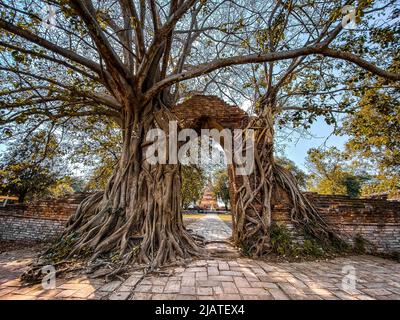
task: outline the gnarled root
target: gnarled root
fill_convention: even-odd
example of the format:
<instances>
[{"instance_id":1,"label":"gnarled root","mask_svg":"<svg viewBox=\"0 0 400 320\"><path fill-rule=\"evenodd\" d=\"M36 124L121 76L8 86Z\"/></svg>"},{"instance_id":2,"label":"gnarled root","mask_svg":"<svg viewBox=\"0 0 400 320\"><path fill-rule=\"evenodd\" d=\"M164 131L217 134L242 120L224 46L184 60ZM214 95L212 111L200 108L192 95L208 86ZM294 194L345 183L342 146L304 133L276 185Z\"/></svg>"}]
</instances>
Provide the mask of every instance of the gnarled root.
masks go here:
<instances>
[{"instance_id":1,"label":"gnarled root","mask_svg":"<svg viewBox=\"0 0 400 320\"><path fill-rule=\"evenodd\" d=\"M234 237L236 242L246 253L255 257L259 257L267 254L271 252L270 239L270 235L272 199L271 193L279 187L283 189L289 197L292 207L290 211L290 219L300 232L317 240L325 249L341 247L345 247L344 241L330 228L319 214L317 209L304 195L299 188L295 179L289 171L282 167L276 164L270 164L267 168L265 175L261 175L259 182L253 189L250 183L250 179L244 179L244 183L238 191L237 205L235 210L237 222L234 232Z\"/></svg>"},{"instance_id":2,"label":"gnarled root","mask_svg":"<svg viewBox=\"0 0 400 320\"><path fill-rule=\"evenodd\" d=\"M130 184L136 188L132 192L136 197L123 197L124 207L115 205L115 197L120 197L125 193L119 188L114 188L115 182L110 183L111 192L99 192L90 196L81 203L76 212L67 223L67 227L61 239L42 255L30 273L25 275L25 279L28 280L38 276L37 271L45 264L54 264L61 260L70 261L78 257L86 257L90 266L98 264L96 260L110 260L114 262L117 269L122 269L133 262L144 263L153 270L158 267L196 256L202 256L205 251L185 229L179 207L180 202L179 195L180 178L178 174L178 165L159 165L140 172L136 181ZM124 182L119 185L127 184Z\"/></svg>"},{"instance_id":3,"label":"gnarled root","mask_svg":"<svg viewBox=\"0 0 400 320\"><path fill-rule=\"evenodd\" d=\"M246 253L255 257L262 256L271 252L270 231L272 216L272 194L277 191L278 187L283 189L289 197L292 206L290 217L294 225L304 233L316 239L322 245L327 247L332 245L336 247L344 244L340 237L334 233L321 217L316 209L300 190L294 177L289 171L275 163L273 155L273 117L271 113L267 113L264 117L256 118L249 124L247 128L257 128L256 133L254 155L255 164L253 173L248 176L236 177L236 183L241 186L237 189L236 194L233 227L234 225L233 236L234 240Z\"/></svg>"},{"instance_id":4,"label":"gnarled root","mask_svg":"<svg viewBox=\"0 0 400 320\"><path fill-rule=\"evenodd\" d=\"M292 206L290 213L290 217L292 222L308 235L315 238L323 245L328 246L344 244L343 239L331 229L320 215L314 205L305 196L300 190L296 180L290 172L284 168L278 165L274 165L274 178L277 183L289 196Z\"/></svg>"}]
</instances>

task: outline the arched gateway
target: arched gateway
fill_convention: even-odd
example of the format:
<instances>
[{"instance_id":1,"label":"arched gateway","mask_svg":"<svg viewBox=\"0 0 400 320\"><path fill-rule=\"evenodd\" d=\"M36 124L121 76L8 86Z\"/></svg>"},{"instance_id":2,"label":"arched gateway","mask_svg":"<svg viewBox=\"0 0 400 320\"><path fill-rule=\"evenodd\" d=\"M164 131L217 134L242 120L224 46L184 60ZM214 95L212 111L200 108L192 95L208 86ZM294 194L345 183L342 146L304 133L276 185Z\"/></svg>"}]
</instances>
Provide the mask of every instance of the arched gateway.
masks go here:
<instances>
[{"instance_id":1,"label":"arched gateway","mask_svg":"<svg viewBox=\"0 0 400 320\"><path fill-rule=\"evenodd\" d=\"M300 190L295 179L289 171L275 162L273 154L273 140L274 135L273 116L271 112L255 117L250 116L239 107L228 104L218 97L196 94L170 109L178 121L180 129L190 128L196 130L199 134L201 129L231 129L229 130L244 129L243 136L247 136L253 130L254 136L252 148L248 148L247 143L235 149L243 153L250 151L253 156L254 169L239 175L240 165L235 160L228 167L233 228L233 241L247 252L255 256L261 256L271 251L270 232L273 218L273 211L285 204L287 208L284 214L289 224L302 234L312 237L325 244L330 245L342 241L325 222L314 205Z\"/></svg>"},{"instance_id":2,"label":"arched gateway","mask_svg":"<svg viewBox=\"0 0 400 320\"><path fill-rule=\"evenodd\" d=\"M215 129L219 130L228 129L232 130L237 129L244 129L248 123L250 119L249 115L239 107L234 105L230 105L217 96L195 94L181 103L176 105L171 109L172 113L176 116L178 123L180 129L190 128L195 130L200 134L200 129ZM240 180L240 176L236 176L234 165L228 164L227 168L228 168L231 208L233 220L233 228L235 231L236 218L235 211L236 197L236 193ZM216 141L219 143L223 144L223 141Z\"/></svg>"}]
</instances>

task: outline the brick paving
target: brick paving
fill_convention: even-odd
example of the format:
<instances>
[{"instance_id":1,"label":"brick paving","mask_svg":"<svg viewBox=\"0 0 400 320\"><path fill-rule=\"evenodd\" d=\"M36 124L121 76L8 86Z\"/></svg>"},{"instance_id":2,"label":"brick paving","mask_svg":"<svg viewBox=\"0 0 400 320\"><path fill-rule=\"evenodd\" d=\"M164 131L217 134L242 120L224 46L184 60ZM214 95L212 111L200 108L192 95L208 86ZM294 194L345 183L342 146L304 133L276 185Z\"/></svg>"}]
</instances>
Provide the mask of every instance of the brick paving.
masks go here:
<instances>
[{"instance_id":1,"label":"brick paving","mask_svg":"<svg viewBox=\"0 0 400 320\"><path fill-rule=\"evenodd\" d=\"M232 229L216 214L208 214L204 217L199 219L187 225L187 228L192 230L195 233L205 238L205 241L223 241L229 238L232 234Z\"/></svg>"},{"instance_id":2,"label":"brick paving","mask_svg":"<svg viewBox=\"0 0 400 320\"><path fill-rule=\"evenodd\" d=\"M280 263L249 259L235 255L212 257L193 261L184 267L168 268L161 274L149 274L142 278L141 272L132 272L124 281L118 280L106 283L101 279L91 279L85 276L81 276L68 279L57 279L55 289L45 290L40 284L27 286L22 286L18 276L25 270L35 253L33 249L26 249L0 253L0 300L35 299L91 299L130 300L149 299L159 300L178 299L204 300L227 299L277 300L289 299L326 300L348 300L393 299L400 300L400 264L394 261L366 255L342 257L333 260L295 263ZM207 220L200 219L201 224L213 230L202 231L208 240L214 239L216 230L226 224L212 216ZM214 251L237 252L226 243L208 243L207 250ZM347 286L352 280L351 271L354 275L355 287ZM201 231L200 224L196 224L196 230ZM224 238L229 233L225 228Z\"/></svg>"},{"instance_id":3,"label":"brick paving","mask_svg":"<svg viewBox=\"0 0 400 320\"><path fill-rule=\"evenodd\" d=\"M32 258L33 252L19 250L9 253L0 255L0 300L39 299L109 299L114 300L137 299L191 299L195 300L212 299L254 299L258 300L293 299L316 299L320 300L343 299L361 300L368 299L400 299L400 264L393 261L371 256L354 256L319 262L285 263L274 263L244 258L196 260L186 266L172 269L168 276L150 274L143 278L141 272L135 272L123 281L118 280L106 283L100 279L90 279L85 276L76 277L71 279L57 279L56 289L46 290L40 285L22 286L18 277ZM355 269L356 282L355 290L344 289L343 284L348 266Z\"/></svg>"}]
</instances>

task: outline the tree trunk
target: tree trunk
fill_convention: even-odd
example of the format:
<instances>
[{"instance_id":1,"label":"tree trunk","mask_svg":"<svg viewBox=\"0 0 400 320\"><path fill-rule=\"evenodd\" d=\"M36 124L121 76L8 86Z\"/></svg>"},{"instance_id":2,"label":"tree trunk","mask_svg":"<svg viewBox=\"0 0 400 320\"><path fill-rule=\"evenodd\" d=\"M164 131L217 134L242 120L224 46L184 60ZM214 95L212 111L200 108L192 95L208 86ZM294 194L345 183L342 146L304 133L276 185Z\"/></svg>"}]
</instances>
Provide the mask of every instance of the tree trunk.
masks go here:
<instances>
[{"instance_id":1,"label":"tree trunk","mask_svg":"<svg viewBox=\"0 0 400 320\"><path fill-rule=\"evenodd\" d=\"M233 210L234 222L233 238L235 242L247 252L255 256L261 256L269 251L270 243L269 231L271 223L271 197L273 185L273 168L274 164L273 153L273 144L274 134L272 113L270 113L265 117L261 117L251 120L247 128L255 128L254 162L255 160L254 170L250 176L236 176L235 180L238 186L235 198L235 210Z\"/></svg>"},{"instance_id":2,"label":"tree trunk","mask_svg":"<svg viewBox=\"0 0 400 320\"><path fill-rule=\"evenodd\" d=\"M150 145L144 140L150 129L159 128L168 134L168 123L171 118L171 114L165 110L153 113L151 108L147 108L148 112L144 112L138 120L128 114L123 131L123 147L121 159L104 192L97 193L84 200L70 220L64 234L64 238L74 235L77 240L74 244L70 255L77 254L87 250L92 252L92 260L102 254L117 253L124 263L132 261L134 257L138 261L157 267L167 263L201 254L201 249L184 227L180 207L180 191L181 181L179 164L151 164L146 159L146 150Z\"/></svg>"},{"instance_id":3,"label":"tree trunk","mask_svg":"<svg viewBox=\"0 0 400 320\"><path fill-rule=\"evenodd\" d=\"M282 188L291 200L292 208L290 212L290 219L299 230L316 239L323 245L328 246L334 244L343 243L341 239L334 233L320 216L317 210L313 205L303 194L299 188L295 178L289 171L274 162L273 148L274 142L274 117L272 107L266 107L262 116L251 120L247 128L255 128L255 143L254 154L255 164L253 173L248 176L236 176L237 189L235 199L235 209L233 213L233 239L245 252L255 257L259 257L271 252L270 231L272 219L272 195L278 188Z\"/></svg>"}]
</instances>

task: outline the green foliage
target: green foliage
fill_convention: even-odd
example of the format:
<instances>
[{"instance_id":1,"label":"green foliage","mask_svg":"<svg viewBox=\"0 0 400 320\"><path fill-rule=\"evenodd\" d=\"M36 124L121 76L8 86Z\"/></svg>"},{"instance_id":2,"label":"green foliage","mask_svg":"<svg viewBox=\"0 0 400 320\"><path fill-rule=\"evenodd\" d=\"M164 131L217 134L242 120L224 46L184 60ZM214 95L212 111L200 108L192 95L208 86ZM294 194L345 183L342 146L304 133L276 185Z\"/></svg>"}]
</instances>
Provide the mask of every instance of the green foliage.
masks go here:
<instances>
[{"instance_id":1,"label":"green foliage","mask_svg":"<svg viewBox=\"0 0 400 320\"><path fill-rule=\"evenodd\" d=\"M316 259L328 257L337 253L347 252L347 247L341 244L336 247L332 246L326 247L319 244L317 240L306 235L303 235L305 239L302 243L295 242L292 235L286 226L283 224L272 223L270 231L270 235L272 250L272 252L284 257L291 259L296 258L309 258Z\"/></svg>"},{"instance_id":2,"label":"green foliage","mask_svg":"<svg viewBox=\"0 0 400 320\"><path fill-rule=\"evenodd\" d=\"M0 161L0 193L14 195L18 196L20 202L24 202L26 197L33 198L49 194L49 187L55 187L61 177L60 169L56 167L56 159L59 155L56 142L54 136L47 135L43 130L22 143L16 142L7 149Z\"/></svg>"},{"instance_id":3,"label":"green foliage","mask_svg":"<svg viewBox=\"0 0 400 320\"><path fill-rule=\"evenodd\" d=\"M305 239L303 243L303 252L305 255L314 257L319 258L324 256L325 254L324 250L322 249L314 239Z\"/></svg>"},{"instance_id":4,"label":"green foliage","mask_svg":"<svg viewBox=\"0 0 400 320\"><path fill-rule=\"evenodd\" d=\"M83 121L79 121L71 129L75 134L76 143L71 149L70 161L73 165L78 164L80 170L82 165L89 169L87 175L87 180L83 190L92 191L103 190L111 176L118 162L121 152L122 147L121 138L121 130L112 120L102 119L96 116L92 116Z\"/></svg>"},{"instance_id":5,"label":"green foliage","mask_svg":"<svg viewBox=\"0 0 400 320\"><path fill-rule=\"evenodd\" d=\"M386 192L393 193L400 189L400 86L394 83L389 86L382 80L378 81L367 77L363 81L364 89L354 92L361 97L357 105L357 112L347 117L344 123L343 132L350 137L346 145L348 152L366 160L371 164L372 168L375 172L373 178L363 189L363 194L366 195L374 193Z\"/></svg>"},{"instance_id":6,"label":"green foliage","mask_svg":"<svg viewBox=\"0 0 400 320\"><path fill-rule=\"evenodd\" d=\"M364 254L366 251L366 241L360 234L356 234L356 235L354 238L354 251L358 254Z\"/></svg>"},{"instance_id":7,"label":"green foliage","mask_svg":"<svg viewBox=\"0 0 400 320\"><path fill-rule=\"evenodd\" d=\"M273 252L283 256L292 256L296 250L293 241L292 237L289 231L285 225L281 225L273 223L270 230L270 236L271 244Z\"/></svg>"},{"instance_id":8,"label":"green foliage","mask_svg":"<svg viewBox=\"0 0 400 320\"><path fill-rule=\"evenodd\" d=\"M240 250L243 255L247 257L251 257L252 252L251 249L250 245L249 245L246 243L241 242L240 245Z\"/></svg>"},{"instance_id":9,"label":"green foliage","mask_svg":"<svg viewBox=\"0 0 400 320\"><path fill-rule=\"evenodd\" d=\"M182 177L181 194L182 207L185 208L189 207L191 204L195 203L201 198L202 192L207 180L203 170L196 166L188 166L182 165L181 170Z\"/></svg>"},{"instance_id":10,"label":"green foliage","mask_svg":"<svg viewBox=\"0 0 400 320\"><path fill-rule=\"evenodd\" d=\"M400 188L400 174L392 173L387 173L384 171L373 176L369 182L362 187L362 195L365 196L376 194L387 193L389 197L393 195L396 195Z\"/></svg>"},{"instance_id":11,"label":"green foliage","mask_svg":"<svg viewBox=\"0 0 400 320\"><path fill-rule=\"evenodd\" d=\"M228 174L227 170L219 170L215 172L214 173L214 177L213 192L216 198L221 200L224 204L225 205L225 209L227 210L230 202L229 181Z\"/></svg>"},{"instance_id":12,"label":"green foliage","mask_svg":"<svg viewBox=\"0 0 400 320\"><path fill-rule=\"evenodd\" d=\"M58 198L77 192L83 192L84 181L75 177L65 176L60 178L53 184L54 185L49 186L48 190L49 196L56 198Z\"/></svg>"},{"instance_id":13,"label":"green foliage","mask_svg":"<svg viewBox=\"0 0 400 320\"><path fill-rule=\"evenodd\" d=\"M91 172L88 180L84 187L85 190L91 191L95 191L104 190L109 180L112 175L114 168L116 164L116 160L110 157L104 156L98 163Z\"/></svg>"},{"instance_id":14,"label":"green foliage","mask_svg":"<svg viewBox=\"0 0 400 320\"><path fill-rule=\"evenodd\" d=\"M313 148L308 151L307 164L311 174L308 182L310 190L322 194L345 195L353 197L358 197L361 193L362 186L370 177L365 173L357 173L356 171L349 162L349 155L343 152L340 152L336 147L332 147L326 150L314 149Z\"/></svg>"},{"instance_id":15,"label":"green foliage","mask_svg":"<svg viewBox=\"0 0 400 320\"><path fill-rule=\"evenodd\" d=\"M391 254L392 257L395 261L400 262L400 251L393 251Z\"/></svg>"},{"instance_id":16,"label":"green foliage","mask_svg":"<svg viewBox=\"0 0 400 320\"><path fill-rule=\"evenodd\" d=\"M74 233L66 237L62 237L55 241L53 247L52 245L51 250L49 250L45 253L45 257L48 262L54 264L64 260L70 253L73 248L74 243L75 243L78 238L77 234Z\"/></svg>"}]
</instances>

